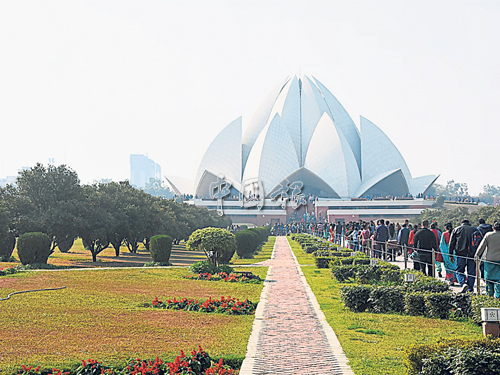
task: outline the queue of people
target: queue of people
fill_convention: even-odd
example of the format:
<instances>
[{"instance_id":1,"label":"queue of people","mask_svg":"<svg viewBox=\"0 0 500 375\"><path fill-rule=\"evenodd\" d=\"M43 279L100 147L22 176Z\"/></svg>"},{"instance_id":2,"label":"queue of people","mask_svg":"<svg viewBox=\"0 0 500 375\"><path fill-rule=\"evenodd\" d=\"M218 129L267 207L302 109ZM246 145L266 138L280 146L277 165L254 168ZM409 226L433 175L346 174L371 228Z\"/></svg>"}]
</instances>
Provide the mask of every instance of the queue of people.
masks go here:
<instances>
[{"instance_id":1,"label":"queue of people","mask_svg":"<svg viewBox=\"0 0 500 375\"><path fill-rule=\"evenodd\" d=\"M459 284L462 292L472 292L476 281L476 269L479 261L481 272L481 276L486 282L488 295L500 298L500 221L496 221L493 225L486 223L484 219L479 220L478 226L473 226L468 219L463 219L458 227L454 228L451 222L444 224L444 229L440 229L439 224L425 220L421 223L411 225L407 219L402 225L379 219L376 223L372 221L368 222L330 223L300 223L288 224L277 228L274 232L284 235L291 233L308 233L322 237L354 251L362 251L375 258L393 261L399 256L406 255L413 261L413 268L422 272L426 275L434 277L436 273L452 286ZM433 265L433 251L435 256Z\"/></svg>"}]
</instances>

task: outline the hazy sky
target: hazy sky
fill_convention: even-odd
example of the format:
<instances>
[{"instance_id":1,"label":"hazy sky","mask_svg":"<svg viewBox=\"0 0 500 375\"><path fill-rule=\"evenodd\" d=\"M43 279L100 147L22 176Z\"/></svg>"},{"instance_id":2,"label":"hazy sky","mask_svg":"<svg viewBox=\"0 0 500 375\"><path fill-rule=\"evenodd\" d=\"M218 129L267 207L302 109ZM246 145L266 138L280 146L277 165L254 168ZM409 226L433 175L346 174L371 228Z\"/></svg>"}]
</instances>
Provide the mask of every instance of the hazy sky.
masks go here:
<instances>
[{"instance_id":1,"label":"hazy sky","mask_svg":"<svg viewBox=\"0 0 500 375\"><path fill-rule=\"evenodd\" d=\"M497 170L500 135L497 117L500 106L500 1L494 1L252 1L36 1L4 0L0 3L0 177L17 174L19 168L54 158L57 164L65 163L77 171L83 183L102 178L129 179L129 154L144 153L161 165L163 174L190 177L207 147L218 132L241 114L244 124L271 89L288 76L300 73L315 76L336 96L359 127L359 116L363 115L382 129L400 150L414 177L427 174L441 174L438 184L451 179L468 183L471 192L478 193L484 184L500 185L500 174Z\"/></svg>"}]
</instances>

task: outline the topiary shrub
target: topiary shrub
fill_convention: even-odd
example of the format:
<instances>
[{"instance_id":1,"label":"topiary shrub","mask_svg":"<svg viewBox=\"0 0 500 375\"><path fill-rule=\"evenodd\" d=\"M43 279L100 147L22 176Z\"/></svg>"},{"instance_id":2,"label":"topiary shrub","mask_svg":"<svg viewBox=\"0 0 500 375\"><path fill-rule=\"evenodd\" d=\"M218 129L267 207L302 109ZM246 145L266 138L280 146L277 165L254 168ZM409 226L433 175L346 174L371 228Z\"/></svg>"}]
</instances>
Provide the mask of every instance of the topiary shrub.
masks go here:
<instances>
[{"instance_id":1,"label":"topiary shrub","mask_svg":"<svg viewBox=\"0 0 500 375\"><path fill-rule=\"evenodd\" d=\"M71 249L74 243L74 238L70 238L67 238L59 242L58 247L61 252L66 253Z\"/></svg>"},{"instance_id":2,"label":"topiary shrub","mask_svg":"<svg viewBox=\"0 0 500 375\"><path fill-rule=\"evenodd\" d=\"M204 251L208 259L216 266L225 260L228 261L233 254L236 247L235 235L225 229L209 227L208 228L198 229L191 234L186 244L186 248L189 250L193 250Z\"/></svg>"},{"instance_id":3,"label":"topiary shrub","mask_svg":"<svg viewBox=\"0 0 500 375\"><path fill-rule=\"evenodd\" d=\"M39 232L33 232L29 233L25 233L19 237L17 245L18 255L22 264L24 265L31 264L35 263L46 264L49 256L51 254L50 245L51 247L51 242L50 238L46 234Z\"/></svg>"},{"instance_id":4,"label":"topiary shrub","mask_svg":"<svg viewBox=\"0 0 500 375\"><path fill-rule=\"evenodd\" d=\"M441 375L443 367L449 370L443 374L491 375L497 374L500 367L499 357L500 349L500 340L485 339L473 339L469 340L453 339L430 344L411 344L405 351L405 356L403 362L408 371L408 375L417 375L422 374L431 375ZM437 365L438 361L447 366Z\"/></svg>"},{"instance_id":5,"label":"topiary shrub","mask_svg":"<svg viewBox=\"0 0 500 375\"><path fill-rule=\"evenodd\" d=\"M452 301L452 297L450 293L428 293L426 296L426 309L428 317L443 319L447 319L453 306L451 302Z\"/></svg>"},{"instance_id":6,"label":"topiary shrub","mask_svg":"<svg viewBox=\"0 0 500 375\"><path fill-rule=\"evenodd\" d=\"M6 232L0 233L0 261L3 261L8 262L10 259L12 255L16 243L16 239L13 233L9 231L4 231Z\"/></svg>"},{"instance_id":7,"label":"topiary shrub","mask_svg":"<svg viewBox=\"0 0 500 375\"><path fill-rule=\"evenodd\" d=\"M236 252L240 258L252 258L253 254L256 249L256 238L254 234L248 231L244 231L235 233L236 243Z\"/></svg>"},{"instance_id":8,"label":"topiary shrub","mask_svg":"<svg viewBox=\"0 0 500 375\"><path fill-rule=\"evenodd\" d=\"M345 306L352 311L357 312L364 312L370 306L369 299L372 288L369 287L356 285L357 286L344 286L341 290L341 297L343 302Z\"/></svg>"},{"instance_id":9,"label":"topiary shrub","mask_svg":"<svg viewBox=\"0 0 500 375\"><path fill-rule=\"evenodd\" d=\"M473 316L472 309L472 300L470 294L460 293L455 293L451 295L451 302L454 309L453 313L453 317L460 318L469 318Z\"/></svg>"},{"instance_id":10,"label":"topiary shrub","mask_svg":"<svg viewBox=\"0 0 500 375\"><path fill-rule=\"evenodd\" d=\"M362 266L333 266L332 269L332 275L336 280L340 282L344 282L350 279L350 278L354 278L359 268L364 267Z\"/></svg>"},{"instance_id":11,"label":"topiary shrub","mask_svg":"<svg viewBox=\"0 0 500 375\"><path fill-rule=\"evenodd\" d=\"M413 293L407 293L405 297L405 313L412 316L425 316L425 294L421 292L415 292Z\"/></svg>"},{"instance_id":12,"label":"topiary shrub","mask_svg":"<svg viewBox=\"0 0 500 375\"><path fill-rule=\"evenodd\" d=\"M163 263L168 263L170 258L172 246L172 238L167 235L156 235L151 237L150 242L149 248L151 256L154 262Z\"/></svg>"},{"instance_id":13,"label":"topiary shrub","mask_svg":"<svg viewBox=\"0 0 500 375\"><path fill-rule=\"evenodd\" d=\"M473 295L471 302L471 316L474 322L480 325L482 321L481 316L481 308L485 307L496 308L500 308L500 300L486 295Z\"/></svg>"},{"instance_id":14,"label":"topiary shrub","mask_svg":"<svg viewBox=\"0 0 500 375\"><path fill-rule=\"evenodd\" d=\"M402 313L404 309L405 303L404 293L401 287L378 287L372 289L368 302L370 306L370 309L376 313L387 313L391 312L398 313Z\"/></svg>"}]
</instances>

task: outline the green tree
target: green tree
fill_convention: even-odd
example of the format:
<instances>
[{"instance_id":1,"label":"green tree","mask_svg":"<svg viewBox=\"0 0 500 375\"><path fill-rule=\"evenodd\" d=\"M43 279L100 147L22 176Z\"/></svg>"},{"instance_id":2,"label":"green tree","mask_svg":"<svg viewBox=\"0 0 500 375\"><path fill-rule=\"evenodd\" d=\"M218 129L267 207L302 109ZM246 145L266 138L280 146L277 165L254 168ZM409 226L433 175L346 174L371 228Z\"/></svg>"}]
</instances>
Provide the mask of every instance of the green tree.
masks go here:
<instances>
[{"instance_id":1,"label":"green tree","mask_svg":"<svg viewBox=\"0 0 500 375\"><path fill-rule=\"evenodd\" d=\"M144 188L143 189L145 192L153 196L158 197L169 198L173 198L175 193L171 191L169 187L163 185L160 179L157 179L151 178Z\"/></svg>"},{"instance_id":2,"label":"green tree","mask_svg":"<svg viewBox=\"0 0 500 375\"><path fill-rule=\"evenodd\" d=\"M491 205L493 205L495 197L496 197L500 196L500 186L491 185L487 184L487 185L483 186L483 191L479 194L479 198L481 201Z\"/></svg>"},{"instance_id":3,"label":"green tree","mask_svg":"<svg viewBox=\"0 0 500 375\"><path fill-rule=\"evenodd\" d=\"M115 224L115 219L111 214L109 197L103 193L98 185L88 185L83 187L85 194L85 201L81 213L81 223L79 227L79 234L86 249L91 252L93 262L97 262L97 255L107 248L110 243L110 239L112 235Z\"/></svg>"},{"instance_id":4,"label":"green tree","mask_svg":"<svg viewBox=\"0 0 500 375\"><path fill-rule=\"evenodd\" d=\"M227 258L229 253L234 253L236 246L235 236L225 229L209 227L210 228L199 229L193 232L190 236L186 246L188 250L200 250L204 251L208 259L216 266L218 265L220 259Z\"/></svg>"},{"instance_id":5,"label":"green tree","mask_svg":"<svg viewBox=\"0 0 500 375\"><path fill-rule=\"evenodd\" d=\"M52 165L44 166L38 162L33 168L20 172L17 181L17 188L12 195L14 202L15 228L19 234L30 232L42 232L47 234L51 240L51 254L60 242L70 237L75 238L78 232L78 226L83 197L79 179L77 173L65 165L56 166Z\"/></svg>"}]
</instances>

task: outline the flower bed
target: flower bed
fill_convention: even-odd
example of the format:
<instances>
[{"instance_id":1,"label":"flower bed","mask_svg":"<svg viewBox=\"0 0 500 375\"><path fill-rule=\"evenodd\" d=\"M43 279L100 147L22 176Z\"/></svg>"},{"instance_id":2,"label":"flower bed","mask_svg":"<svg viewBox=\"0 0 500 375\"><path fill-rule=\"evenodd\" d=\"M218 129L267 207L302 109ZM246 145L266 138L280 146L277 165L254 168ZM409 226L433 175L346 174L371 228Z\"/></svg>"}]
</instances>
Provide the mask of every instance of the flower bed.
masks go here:
<instances>
[{"instance_id":1,"label":"flower bed","mask_svg":"<svg viewBox=\"0 0 500 375\"><path fill-rule=\"evenodd\" d=\"M176 298L170 299L164 302L155 297L151 305L154 308L172 309L177 310L196 311L208 313L221 313L231 315L253 315L257 305L247 299L244 301L228 296L226 299L223 295L220 300L210 298L204 301L200 301L193 299L181 298L183 299L177 300Z\"/></svg>"},{"instance_id":2,"label":"flower bed","mask_svg":"<svg viewBox=\"0 0 500 375\"><path fill-rule=\"evenodd\" d=\"M12 266L8 267L0 268L0 276L4 276L17 273L23 271L25 267L21 266Z\"/></svg>"},{"instance_id":3,"label":"flower bed","mask_svg":"<svg viewBox=\"0 0 500 375\"><path fill-rule=\"evenodd\" d=\"M254 283L256 284L262 281L260 277L250 272L248 272L241 274L221 272L213 274L206 272L208 273L190 274L184 276L184 278L194 280L220 281L229 282Z\"/></svg>"},{"instance_id":4,"label":"flower bed","mask_svg":"<svg viewBox=\"0 0 500 375\"><path fill-rule=\"evenodd\" d=\"M40 366L36 367L23 365L19 375L39 375L43 374L60 375L96 375L100 374L121 375L151 375L155 374L160 375L180 374L193 375L226 375L233 374L233 370L228 366L223 364L223 359L215 361L199 346L198 350L193 350L190 356L186 356L183 351L177 356L173 362L165 362L161 359L157 357L154 361L147 360L143 360L139 358L129 360L123 369L116 368L104 365L103 363L94 359L82 360L81 365L74 371L64 371L54 368L47 370L42 370Z\"/></svg>"}]
</instances>

